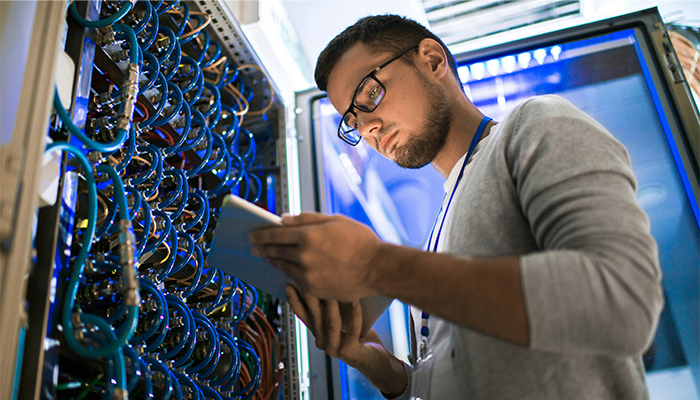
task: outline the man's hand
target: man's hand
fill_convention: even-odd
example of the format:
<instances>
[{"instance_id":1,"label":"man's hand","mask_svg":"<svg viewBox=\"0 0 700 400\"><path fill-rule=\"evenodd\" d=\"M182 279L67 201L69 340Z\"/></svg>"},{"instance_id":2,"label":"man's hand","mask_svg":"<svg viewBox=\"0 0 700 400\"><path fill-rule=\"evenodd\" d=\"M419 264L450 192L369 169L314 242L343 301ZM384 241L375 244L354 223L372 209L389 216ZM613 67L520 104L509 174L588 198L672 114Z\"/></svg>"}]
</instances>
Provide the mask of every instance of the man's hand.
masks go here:
<instances>
[{"instance_id":1,"label":"man's hand","mask_svg":"<svg viewBox=\"0 0 700 400\"><path fill-rule=\"evenodd\" d=\"M254 245L253 254L263 258L270 264L286 273L304 290L319 298L351 301L378 294L373 285L373 264L383 244L368 227L342 216L329 216L313 213L304 213L298 216L283 216L283 226L257 229L248 238Z\"/></svg>"},{"instance_id":2,"label":"man's hand","mask_svg":"<svg viewBox=\"0 0 700 400\"><path fill-rule=\"evenodd\" d=\"M358 301L353 301L350 315L341 316L339 303L334 300L322 300L306 292L300 293L289 284L286 288L289 303L293 310L309 329L315 338L316 346L331 356L339 359L363 373L375 386L388 395L397 396L403 392L408 382L402 363L386 350L376 332L372 329L364 337L360 336L362 325L362 315L361 306Z\"/></svg>"}]
</instances>

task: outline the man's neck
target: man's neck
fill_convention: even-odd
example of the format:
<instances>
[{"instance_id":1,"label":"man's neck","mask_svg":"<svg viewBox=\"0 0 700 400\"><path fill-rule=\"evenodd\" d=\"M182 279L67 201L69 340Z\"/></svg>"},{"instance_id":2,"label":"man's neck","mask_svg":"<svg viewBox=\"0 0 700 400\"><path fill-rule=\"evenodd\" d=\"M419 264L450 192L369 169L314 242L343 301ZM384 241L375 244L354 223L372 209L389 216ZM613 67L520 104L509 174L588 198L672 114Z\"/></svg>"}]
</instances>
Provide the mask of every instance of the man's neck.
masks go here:
<instances>
[{"instance_id":1,"label":"man's neck","mask_svg":"<svg viewBox=\"0 0 700 400\"><path fill-rule=\"evenodd\" d=\"M462 94L463 100L455 96L454 98L459 99L451 110L453 116L448 134L444 145L442 149L431 163L438 173L447 178L459 159L467 153L469 146L484 115ZM492 120L487 126L482 136L482 139L488 135L490 128L496 123Z\"/></svg>"}]
</instances>

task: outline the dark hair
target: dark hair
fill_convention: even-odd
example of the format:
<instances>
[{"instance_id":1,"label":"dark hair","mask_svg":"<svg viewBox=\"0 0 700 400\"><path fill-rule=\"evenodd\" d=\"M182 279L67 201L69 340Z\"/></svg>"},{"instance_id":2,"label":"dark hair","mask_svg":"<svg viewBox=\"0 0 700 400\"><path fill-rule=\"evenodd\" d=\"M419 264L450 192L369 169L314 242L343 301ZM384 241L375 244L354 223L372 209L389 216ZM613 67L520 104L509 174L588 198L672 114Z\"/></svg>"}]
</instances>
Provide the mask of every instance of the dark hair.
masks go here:
<instances>
[{"instance_id":1,"label":"dark hair","mask_svg":"<svg viewBox=\"0 0 700 400\"><path fill-rule=\"evenodd\" d=\"M397 15L386 14L382 15L364 17L332 39L323 51L319 55L315 71L315 81L320 90L326 91L329 77L339 58L355 43L360 42L367 46L371 51L377 53L384 52L397 54L427 38L431 38L441 44L446 54L449 66L458 82L459 81L455 59L442 40L416 21Z\"/></svg>"}]
</instances>

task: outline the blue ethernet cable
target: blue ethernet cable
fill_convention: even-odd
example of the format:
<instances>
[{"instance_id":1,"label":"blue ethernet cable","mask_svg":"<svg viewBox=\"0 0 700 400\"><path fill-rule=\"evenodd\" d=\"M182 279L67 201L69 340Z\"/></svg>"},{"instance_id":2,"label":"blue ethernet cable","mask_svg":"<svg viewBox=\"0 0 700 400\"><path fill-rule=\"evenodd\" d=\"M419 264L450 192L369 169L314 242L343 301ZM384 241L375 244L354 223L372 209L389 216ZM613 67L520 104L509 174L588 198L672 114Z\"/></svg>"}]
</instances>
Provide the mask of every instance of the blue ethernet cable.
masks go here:
<instances>
[{"instance_id":1,"label":"blue ethernet cable","mask_svg":"<svg viewBox=\"0 0 700 400\"><path fill-rule=\"evenodd\" d=\"M230 76L226 77L225 78L222 82L222 85L219 87L225 87L232 83L236 80L239 75L239 71L237 68L233 68L235 69L230 70Z\"/></svg>"},{"instance_id":2,"label":"blue ethernet cable","mask_svg":"<svg viewBox=\"0 0 700 400\"><path fill-rule=\"evenodd\" d=\"M209 47L210 42L210 38L208 32L205 30L201 30L195 35L193 35L193 39L199 37L199 35L203 35L202 44L202 48L201 52L197 55L195 59L197 63L201 66L203 61L206 56L207 51Z\"/></svg>"},{"instance_id":3,"label":"blue ethernet cable","mask_svg":"<svg viewBox=\"0 0 700 400\"><path fill-rule=\"evenodd\" d=\"M149 167L146 170L135 177L131 177L129 180L129 185L140 185L153 176L157 173L162 161L159 149L153 145L149 144L150 145L140 145L136 148L139 154L148 153L152 160Z\"/></svg>"},{"instance_id":4,"label":"blue ethernet cable","mask_svg":"<svg viewBox=\"0 0 700 400\"><path fill-rule=\"evenodd\" d=\"M178 272L186 265L187 265L194 255L195 247L195 241L192 236L186 233L180 232L178 234L179 237L181 235L184 240L183 246L185 250L184 254L180 256L180 260L172 267L170 271L163 270L157 277L162 281L166 277L170 275ZM180 252L178 251L177 255L180 255Z\"/></svg>"},{"instance_id":5,"label":"blue ethernet cable","mask_svg":"<svg viewBox=\"0 0 700 400\"><path fill-rule=\"evenodd\" d=\"M194 259L196 263L196 267L194 276L190 285L184 291L182 294L183 299L184 298L189 296L193 293L198 281L200 280L204 266L204 262L203 255L202 251L199 245L195 244L194 248L195 250L195 255Z\"/></svg>"},{"instance_id":6,"label":"blue ethernet cable","mask_svg":"<svg viewBox=\"0 0 700 400\"><path fill-rule=\"evenodd\" d=\"M225 275L223 271L217 269L218 285L217 293L215 299L210 306L205 309L205 313L208 314L212 313L218 306L219 308L221 301L222 303L224 289L225 285Z\"/></svg>"},{"instance_id":7,"label":"blue ethernet cable","mask_svg":"<svg viewBox=\"0 0 700 400\"><path fill-rule=\"evenodd\" d=\"M142 74L145 72L150 72L150 78L140 85L139 92L142 93L147 91L152 88L158 78L158 74L160 70L160 67L158 61L155 56L151 53L147 51L143 51L142 54L144 60L144 64L142 70Z\"/></svg>"},{"instance_id":8,"label":"blue ethernet cable","mask_svg":"<svg viewBox=\"0 0 700 400\"><path fill-rule=\"evenodd\" d=\"M137 237L136 248L136 253L139 258L142 255L146 246L148 240L151 227L151 219L152 215L150 207L146 201L143 201L141 210L143 215L142 229L142 233L140 237Z\"/></svg>"},{"instance_id":9,"label":"blue ethernet cable","mask_svg":"<svg viewBox=\"0 0 700 400\"><path fill-rule=\"evenodd\" d=\"M203 115L195 108L191 108L192 122L197 124L199 128L193 128L191 122L190 127L190 132L195 131L197 132L197 136L190 141L187 136L184 141L182 139L177 143L183 142L180 146L172 152L184 152L192 149L196 146L203 140L207 137L207 133L208 129L206 122Z\"/></svg>"},{"instance_id":10,"label":"blue ethernet cable","mask_svg":"<svg viewBox=\"0 0 700 400\"><path fill-rule=\"evenodd\" d=\"M214 306L214 309L220 307L221 305L228 304L230 303L237 290L238 282L237 278L230 276L227 274L224 275L228 277L231 279L232 285L228 294L221 299L221 301Z\"/></svg>"},{"instance_id":11,"label":"blue ethernet cable","mask_svg":"<svg viewBox=\"0 0 700 400\"><path fill-rule=\"evenodd\" d=\"M199 373L203 376L208 376L217 366L220 354L220 340L217 332L211 321L199 312L193 311L192 314L195 320L196 325L202 328L206 332L207 336L208 348L206 353L201 361L186 368L185 371L189 374Z\"/></svg>"},{"instance_id":12,"label":"blue ethernet cable","mask_svg":"<svg viewBox=\"0 0 700 400\"><path fill-rule=\"evenodd\" d=\"M165 381L163 385L164 390L161 396L161 400L165 400L169 399L173 389L171 380L171 376L168 369L160 360L147 356L143 357L144 361L154 367L157 371L161 373Z\"/></svg>"},{"instance_id":13,"label":"blue ethernet cable","mask_svg":"<svg viewBox=\"0 0 700 400\"><path fill-rule=\"evenodd\" d=\"M225 126L221 134L227 144L227 145L232 143L236 141L238 137L240 127L239 126L239 119L236 113L231 106L222 103L222 115L224 111L229 114L232 120L230 124ZM222 119L228 118L229 117L222 117Z\"/></svg>"},{"instance_id":14,"label":"blue ethernet cable","mask_svg":"<svg viewBox=\"0 0 700 400\"><path fill-rule=\"evenodd\" d=\"M204 88L204 74L203 72L199 74L195 83L195 86L192 92L189 97L191 97L186 101L190 106L194 106L194 105L200 98ZM200 70L201 72L201 67Z\"/></svg>"},{"instance_id":15,"label":"blue ethernet cable","mask_svg":"<svg viewBox=\"0 0 700 400\"><path fill-rule=\"evenodd\" d=\"M183 14L182 22L178 25L177 31L176 29L175 34L178 38L183 34L190 16L189 15L189 7L186 3L182 2L180 4Z\"/></svg>"},{"instance_id":16,"label":"blue ethernet cable","mask_svg":"<svg viewBox=\"0 0 700 400\"><path fill-rule=\"evenodd\" d=\"M202 392L194 381L184 374L177 372L173 372L182 387L183 386L188 387L193 397L190 397L191 400L205 400Z\"/></svg>"},{"instance_id":17,"label":"blue ethernet cable","mask_svg":"<svg viewBox=\"0 0 700 400\"><path fill-rule=\"evenodd\" d=\"M206 166L203 167L199 172L199 174L204 174L209 172L220 165L224 161L227 154L228 150L223 138L218 133L211 131L211 135L213 140L213 144L218 148L218 154L216 158L212 161L207 160ZM229 161L230 163L230 156Z\"/></svg>"},{"instance_id":18,"label":"blue ethernet cable","mask_svg":"<svg viewBox=\"0 0 700 400\"><path fill-rule=\"evenodd\" d=\"M172 66L172 68L166 70L168 71L164 73L165 77L170 81L174 76L178 69L180 64L182 55L181 48L179 41L175 41L175 49L163 64L164 68L169 62Z\"/></svg>"},{"instance_id":19,"label":"blue ethernet cable","mask_svg":"<svg viewBox=\"0 0 700 400\"><path fill-rule=\"evenodd\" d=\"M135 151L136 145L136 137L137 135L134 126L132 125L129 131L128 138L126 142L127 147L126 148L126 153L124 157L120 162L115 168L117 172L121 173L128 164L130 163Z\"/></svg>"},{"instance_id":20,"label":"blue ethernet cable","mask_svg":"<svg viewBox=\"0 0 700 400\"><path fill-rule=\"evenodd\" d=\"M208 268L208 271L206 276L204 280L197 285L193 292L194 295L206 287L213 282L216 277L217 271L219 271L218 269L214 268Z\"/></svg>"},{"instance_id":21,"label":"blue ethernet cable","mask_svg":"<svg viewBox=\"0 0 700 400\"><path fill-rule=\"evenodd\" d=\"M140 191L129 185L124 186L126 192L128 192L133 196L134 200L134 204L130 208L128 219L132 221L137 215L141 207L143 199Z\"/></svg>"},{"instance_id":22,"label":"blue ethernet cable","mask_svg":"<svg viewBox=\"0 0 700 400\"><path fill-rule=\"evenodd\" d=\"M201 390L204 397L207 398L215 400L223 400L220 394L208 386L206 386L202 384L198 384L199 389Z\"/></svg>"},{"instance_id":23,"label":"blue ethernet cable","mask_svg":"<svg viewBox=\"0 0 700 400\"><path fill-rule=\"evenodd\" d=\"M214 101L206 111L202 112L203 116L207 118L213 115L218 111L220 112L221 98L219 89L214 84L205 81L204 87L209 90L210 96L214 96ZM210 122L208 125L209 128L213 128L217 123Z\"/></svg>"},{"instance_id":24,"label":"blue ethernet cable","mask_svg":"<svg viewBox=\"0 0 700 400\"><path fill-rule=\"evenodd\" d=\"M262 184L260 178L254 173L249 173L248 176L253 183L254 181L254 185L250 185L256 189L251 192L255 193L253 197L248 199L249 201L253 203L257 203L259 201L262 194Z\"/></svg>"},{"instance_id":25,"label":"blue ethernet cable","mask_svg":"<svg viewBox=\"0 0 700 400\"><path fill-rule=\"evenodd\" d=\"M188 138L190 132L191 126L191 108L187 102L183 102L181 110L184 114L183 118L184 122L184 125L182 129L179 133L179 139L172 144L172 145L161 150L162 153L166 158L171 155L177 152L179 148L183 145Z\"/></svg>"},{"instance_id":26,"label":"blue ethernet cable","mask_svg":"<svg viewBox=\"0 0 700 400\"><path fill-rule=\"evenodd\" d=\"M114 219L117 213L117 208L113 201L108 204L107 214L101 226L97 228L94 234L94 239L101 239L109 230L112 227Z\"/></svg>"},{"instance_id":27,"label":"blue ethernet cable","mask_svg":"<svg viewBox=\"0 0 700 400\"><path fill-rule=\"evenodd\" d=\"M180 195L184 196L185 202L187 198L188 186L187 179L184 172L179 169L170 169L163 172L164 177L172 177L176 182L176 189L172 191L168 197L160 201L157 206L161 211L173 203Z\"/></svg>"},{"instance_id":28,"label":"blue ethernet cable","mask_svg":"<svg viewBox=\"0 0 700 400\"><path fill-rule=\"evenodd\" d=\"M168 99L168 82L160 70L157 74L158 78L160 97L159 104L155 107L155 112L146 119L137 124L141 130L148 130L153 122L158 118L160 114L164 109Z\"/></svg>"},{"instance_id":29,"label":"blue ethernet cable","mask_svg":"<svg viewBox=\"0 0 700 400\"><path fill-rule=\"evenodd\" d=\"M157 13L160 15L164 14L175 6L181 2L179 0L175 0L171 2L165 1L161 1L156 9Z\"/></svg>"},{"instance_id":30,"label":"blue ethernet cable","mask_svg":"<svg viewBox=\"0 0 700 400\"><path fill-rule=\"evenodd\" d=\"M237 307L234 306L234 310L236 310L236 314L234 317L234 321L237 323L243 320L246 309L246 305L247 295L246 285L240 280L236 279L237 289L236 287L236 292L238 295L238 301L231 304L236 304L239 306Z\"/></svg>"},{"instance_id":31,"label":"blue ethernet cable","mask_svg":"<svg viewBox=\"0 0 700 400\"><path fill-rule=\"evenodd\" d=\"M173 367L179 368L189 364L188 363L193 352L194 351L197 339L196 334L196 326L194 318L191 311L181 300L179 304L183 306L187 313L186 315L189 320L189 325L191 330L189 338L184 344L183 351L177 354L173 360Z\"/></svg>"},{"instance_id":32,"label":"blue ethernet cable","mask_svg":"<svg viewBox=\"0 0 700 400\"><path fill-rule=\"evenodd\" d=\"M137 25L132 28L135 34L138 34L143 31L151 19L154 14L153 8L148 0L139 0L138 3L144 4L146 9L146 14Z\"/></svg>"},{"instance_id":33,"label":"blue ethernet cable","mask_svg":"<svg viewBox=\"0 0 700 400\"><path fill-rule=\"evenodd\" d=\"M246 342L239 338L235 338L237 344L239 348L239 351L247 353L254 363L254 370L251 374L251 381L242 388L232 392L233 396L239 396L243 400L247 400L254 396L259 387L261 378L261 372L260 359L251 346Z\"/></svg>"},{"instance_id":34,"label":"blue ethernet cable","mask_svg":"<svg viewBox=\"0 0 700 400\"><path fill-rule=\"evenodd\" d=\"M202 222L201 226L197 232L190 235L194 240L199 240L203 235L206 231L208 227L210 218L210 214L211 214L207 198L207 194L199 189L195 189L193 194L203 200L204 198L203 203L199 203L205 205L206 209L203 214Z\"/></svg>"},{"instance_id":35,"label":"blue ethernet cable","mask_svg":"<svg viewBox=\"0 0 700 400\"><path fill-rule=\"evenodd\" d=\"M168 208L173 208L172 203L171 203L170 207L162 207L163 210L170 213L169 216L174 221L178 219L183 212L186 206L188 200L189 194L188 184L186 180L184 180L184 185L183 189L179 193L179 202L175 208L175 210L168 210ZM179 171L186 176L186 173L182 172L183 171L178 169L175 171Z\"/></svg>"},{"instance_id":36,"label":"blue ethernet cable","mask_svg":"<svg viewBox=\"0 0 700 400\"><path fill-rule=\"evenodd\" d=\"M106 27L113 24L118 21L126 15L131 9L134 5L129 1L125 1L121 8L114 14L106 18L101 20L93 21L87 20L81 16L79 14L76 7L76 3L75 1L70 4L69 9L70 14L75 20L79 24L84 27L91 28L101 28Z\"/></svg>"},{"instance_id":37,"label":"blue ethernet cable","mask_svg":"<svg viewBox=\"0 0 700 400\"><path fill-rule=\"evenodd\" d=\"M164 221L164 225L163 229L160 234L154 242L147 243L147 244L144 250L144 254L150 253L151 251L155 251L155 249L161 245L165 240L167 236L170 231L172 224L170 217L164 212L158 209L152 210L153 217L160 217ZM156 221L156 226L158 226Z\"/></svg>"},{"instance_id":38,"label":"blue ethernet cable","mask_svg":"<svg viewBox=\"0 0 700 400\"><path fill-rule=\"evenodd\" d=\"M183 400L180 384L173 372L174 371L168 370L169 373L171 377L171 381L173 389L172 392L174 399L175 400Z\"/></svg>"},{"instance_id":39,"label":"blue ethernet cable","mask_svg":"<svg viewBox=\"0 0 700 400\"><path fill-rule=\"evenodd\" d=\"M117 388L126 393L127 383L126 372L122 347L125 343L122 343L121 339L118 339L110 325L101 318L91 314L82 314L81 318L84 323L93 325L106 335L107 341L112 341L101 348L92 350L101 353L99 350L108 349L112 349L112 350L98 356L84 358L103 358L109 356L113 356L114 366L117 373L117 377L110 380L113 384L115 379L116 381ZM71 337L73 335L65 335L65 338Z\"/></svg>"},{"instance_id":40,"label":"blue ethernet cable","mask_svg":"<svg viewBox=\"0 0 700 400\"><path fill-rule=\"evenodd\" d=\"M172 91L175 103L171 107L170 111L165 117L161 117L157 114L158 118L150 124L151 127L155 127L163 125L169 122L177 115L181 108L184 101L182 94L179 87L172 82L168 80L167 85L168 91L167 89L166 101L168 97L171 90Z\"/></svg>"},{"instance_id":41,"label":"blue ethernet cable","mask_svg":"<svg viewBox=\"0 0 700 400\"><path fill-rule=\"evenodd\" d=\"M162 359L171 359L179 353L191 342L189 354L191 354L194 344L195 339L194 337L195 333L194 320L188 307L177 297L168 293L165 298L169 308L169 312L171 310L178 313L183 324L180 336L177 340L173 341L174 345L172 349L167 350L160 355ZM160 333L164 337L166 336L167 330ZM170 321L174 320L170 317ZM172 326L169 330L173 330Z\"/></svg>"},{"instance_id":42,"label":"blue ethernet cable","mask_svg":"<svg viewBox=\"0 0 700 400\"><path fill-rule=\"evenodd\" d=\"M195 34L185 37L186 38L179 37L179 40L181 44L185 44L193 40L197 35ZM204 23L202 19L199 15L193 15L192 19L196 20L198 24L197 27L201 26Z\"/></svg>"},{"instance_id":43,"label":"blue ethernet cable","mask_svg":"<svg viewBox=\"0 0 700 400\"><path fill-rule=\"evenodd\" d=\"M240 132L244 135L239 135L239 141L241 136L245 137L248 141L248 146L245 153L241 155L247 167L251 167L256 157L257 151L257 145L255 141L254 136L248 129L241 127Z\"/></svg>"},{"instance_id":44,"label":"blue ethernet cable","mask_svg":"<svg viewBox=\"0 0 700 400\"><path fill-rule=\"evenodd\" d=\"M122 349L124 356L130 360L131 369L132 371L131 376L127 378L127 388L128 392L132 392L134 390L139 379L143 374L141 367L142 361L134 349L130 345L125 345Z\"/></svg>"},{"instance_id":45,"label":"blue ethernet cable","mask_svg":"<svg viewBox=\"0 0 700 400\"><path fill-rule=\"evenodd\" d=\"M116 32L121 32L125 34L130 48L130 62L134 64L140 64L139 59L139 48L136 36L133 29L127 25L119 23L113 25L113 30Z\"/></svg>"},{"instance_id":46,"label":"blue ethernet cable","mask_svg":"<svg viewBox=\"0 0 700 400\"><path fill-rule=\"evenodd\" d=\"M180 235L175 227L174 223L170 228L168 235L170 239L170 245L172 250L167 260L163 263L160 271L156 277L157 282L163 282L164 279L170 275L174 267L177 253L173 253L177 250L179 243L179 239Z\"/></svg>"},{"instance_id":47,"label":"blue ethernet cable","mask_svg":"<svg viewBox=\"0 0 700 400\"><path fill-rule=\"evenodd\" d=\"M156 56L160 64L165 63L172 53L175 48L175 43L177 42L176 37L173 31L169 28L164 26L159 26L159 32L165 35L170 41L168 47L158 56Z\"/></svg>"},{"instance_id":48,"label":"blue ethernet cable","mask_svg":"<svg viewBox=\"0 0 700 400\"><path fill-rule=\"evenodd\" d=\"M220 377L210 380L210 385L218 386L230 381L236 382L240 373L241 362L238 347L230 333L220 328L217 328L217 333L219 334L219 338L230 350L232 357L229 370Z\"/></svg>"},{"instance_id":49,"label":"blue ethernet cable","mask_svg":"<svg viewBox=\"0 0 700 400\"><path fill-rule=\"evenodd\" d=\"M159 17L155 16L149 21L151 26L147 26L143 32L147 33L147 35L143 41L140 45L141 49L145 51L151 47L155 40L159 31ZM155 8L153 10L155 13Z\"/></svg>"},{"instance_id":50,"label":"blue ethernet cable","mask_svg":"<svg viewBox=\"0 0 700 400\"><path fill-rule=\"evenodd\" d=\"M119 338L115 336L113 341L104 347L95 349L87 348L80 344L73 334L73 315L71 311L74 305L80 277L83 271L85 258L81 258L80 254L70 278L62 311L62 322L64 329L66 341L71 349L83 358L96 358L105 357L113 353L127 342L133 333L138 322L138 292L134 285L136 277L133 267L133 253L133 239L129 238L130 221L128 219L128 210L125 192L121 178L111 166L103 164L97 167L95 171L107 173L114 182L114 191L118 203L120 219L129 223L125 225L124 232L120 228L120 260L122 275L122 280L125 286L124 292L125 302L127 306L127 314L126 321L122 324L125 328ZM93 188L88 185L89 209L88 232L91 234L87 237L91 240L94 233L94 221L96 217L96 194L94 186L94 177L91 177ZM78 313L83 322L89 322L105 331L104 326L113 334L111 326L103 319L95 315ZM84 168L90 167L88 163Z\"/></svg>"},{"instance_id":51,"label":"blue ethernet cable","mask_svg":"<svg viewBox=\"0 0 700 400\"><path fill-rule=\"evenodd\" d=\"M210 46L214 46L214 53L207 59L206 59L199 63L201 68L205 68L213 64L220 57L222 49L221 45L216 41L211 40L209 43ZM203 50L204 54L208 53L208 47Z\"/></svg>"},{"instance_id":52,"label":"blue ethernet cable","mask_svg":"<svg viewBox=\"0 0 700 400\"><path fill-rule=\"evenodd\" d=\"M54 106L56 109L58 114L64 125L74 137L82 142L89 149L101 152L112 152L121 148L126 140L128 135L126 130L118 130L116 139L110 143L100 143L93 140L86 136L73 122L61 102L57 89L55 89L54 96Z\"/></svg>"},{"instance_id":53,"label":"blue ethernet cable","mask_svg":"<svg viewBox=\"0 0 700 400\"><path fill-rule=\"evenodd\" d=\"M182 227L183 231L186 231L194 227L208 215L209 211L209 204L204 193L200 189L195 189L189 194L191 195L190 199L194 199L199 205L199 209L194 218L188 223L184 223Z\"/></svg>"},{"instance_id":54,"label":"blue ethernet cable","mask_svg":"<svg viewBox=\"0 0 700 400\"><path fill-rule=\"evenodd\" d=\"M201 159L199 164L193 167L189 170L185 171L186 178L191 178L198 174L206 165L209 161L213 148L214 141L212 136L212 132L209 128L204 130L207 141L205 150L203 148L204 154L198 153L203 150L197 150L197 154Z\"/></svg>"},{"instance_id":55,"label":"blue ethernet cable","mask_svg":"<svg viewBox=\"0 0 700 400\"><path fill-rule=\"evenodd\" d=\"M198 85L204 85L199 83L201 78L203 74L199 65L195 60L187 56L183 56L181 59L180 67L185 66L190 66L194 72L192 79L185 85L181 89L183 95L187 94L187 93Z\"/></svg>"},{"instance_id":56,"label":"blue ethernet cable","mask_svg":"<svg viewBox=\"0 0 700 400\"><path fill-rule=\"evenodd\" d=\"M221 189L227 184L230 178L233 161L231 158L231 156L225 148L221 152L224 157L224 165L223 174L219 175L218 171L213 172L219 179L219 183L215 186L209 190L209 193L218 194Z\"/></svg>"},{"instance_id":57,"label":"blue ethernet cable","mask_svg":"<svg viewBox=\"0 0 700 400\"><path fill-rule=\"evenodd\" d=\"M233 188L240 183L245 172L245 165L241 157L236 154L231 154L227 152L228 156L231 160L231 163L227 163L227 168L224 175L220 176L221 180L217 186L207 191L207 195L211 198L223 193L226 192L230 193ZM230 176L234 162L237 166L236 172L233 177Z\"/></svg>"},{"instance_id":58,"label":"blue ethernet cable","mask_svg":"<svg viewBox=\"0 0 700 400\"><path fill-rule=\"evenodd\" d=\"M140 290L149 294L154 298L156 305L157 317L153 324L141 334L132 336L129 342L133 344L147 341L160 331L164 329L169 323L169 316L167 304L163 294L154 283L147 279L143 278L139 278ZM148 351L152 351L156 348Z\"/></svg>"},{"instance_id":59,"label":"blue ethernet cable","mask_svg":"<svg viewBox=\"0 0 700 400\"><path fill-rule=\"evenodd\" d=\"M257 306L258 298L258 294L256 289L252 286L245 284L244 285L248 293L251 293L252 299L250 307L247 308L241 319L244 320L248 318L253 312L256 306Z\"/></svg>"}]
</instances>

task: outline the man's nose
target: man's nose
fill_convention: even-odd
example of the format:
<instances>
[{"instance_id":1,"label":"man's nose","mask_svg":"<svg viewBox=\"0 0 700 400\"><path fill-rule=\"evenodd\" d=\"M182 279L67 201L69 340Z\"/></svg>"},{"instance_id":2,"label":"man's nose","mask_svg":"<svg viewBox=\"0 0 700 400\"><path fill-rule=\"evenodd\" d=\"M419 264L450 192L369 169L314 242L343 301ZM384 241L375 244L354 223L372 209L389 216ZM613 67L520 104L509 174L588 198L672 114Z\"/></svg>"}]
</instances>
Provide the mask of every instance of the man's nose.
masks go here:
<instances>
[{"instance_id":1,"label":"man's nose","mask_svg":"<svg viewBox=\"0 0 700 400\"><path fill-rule=\"evenodd\" d=\"M365 139L370 138L375 138L379 136L379 132L381 128L382 124L381 117L380 119L379 114L372 113L358 112L357 119L358 127L358 131L361 136Z\"/></svg>"}]
</instances>

